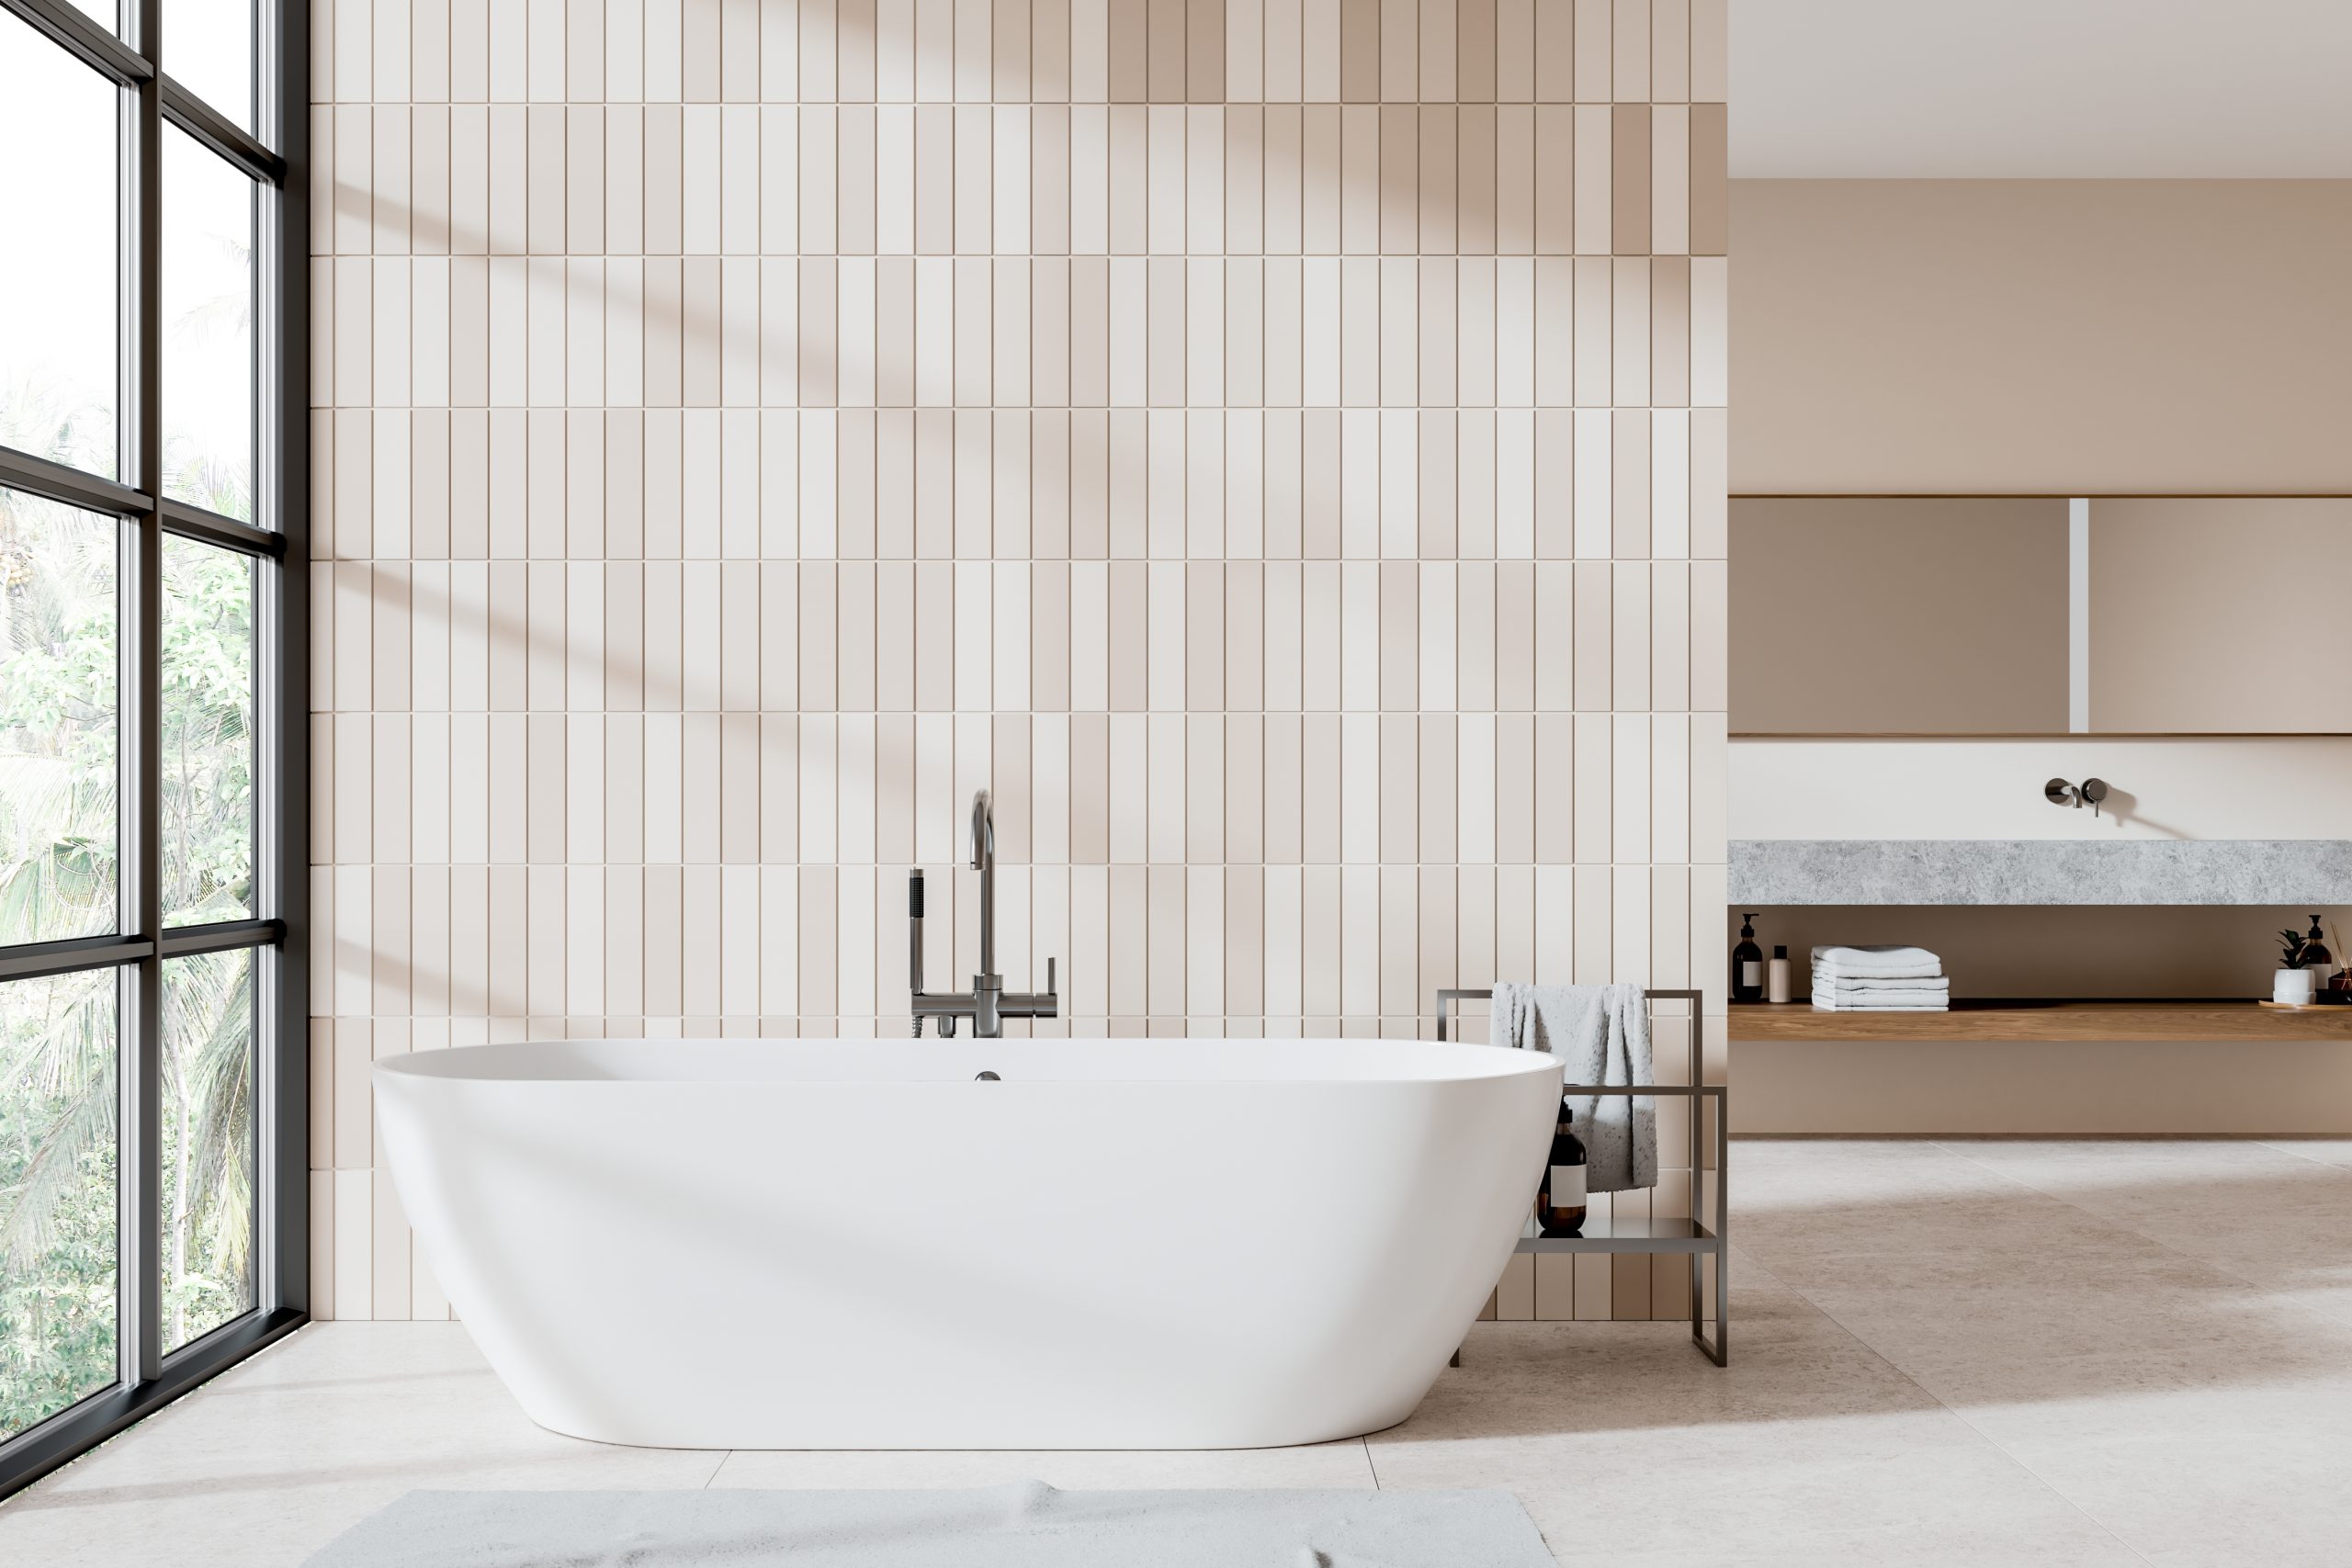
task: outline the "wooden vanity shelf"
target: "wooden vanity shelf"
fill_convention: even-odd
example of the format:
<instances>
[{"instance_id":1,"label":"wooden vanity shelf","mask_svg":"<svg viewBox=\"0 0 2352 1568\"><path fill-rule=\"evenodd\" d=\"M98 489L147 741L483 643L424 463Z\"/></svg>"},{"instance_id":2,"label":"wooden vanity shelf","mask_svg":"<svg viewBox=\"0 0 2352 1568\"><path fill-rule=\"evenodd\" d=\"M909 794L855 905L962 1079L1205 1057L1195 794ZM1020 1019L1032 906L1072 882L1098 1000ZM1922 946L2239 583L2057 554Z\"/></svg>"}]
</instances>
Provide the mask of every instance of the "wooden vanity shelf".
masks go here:
<instances>
[{"instance_id":1,"label":"wooden vanity shelf","mask_svg":"<svg viewBox=\"0 0 2352 1568\"><path fill-rule=\"evenodd\" d=\"M1729 1040L1780 1040L1902 1041L1905 1040L2204 1042L2287 1040L2352 1040L2352 1005L2279 1009L2255 1000L2214 999L2088 1000L2041 999L1955 999L1949 1012L1817 1011L1808 1003L1734 1005L1727 1010Z\"/></svg>"}]
</instances>

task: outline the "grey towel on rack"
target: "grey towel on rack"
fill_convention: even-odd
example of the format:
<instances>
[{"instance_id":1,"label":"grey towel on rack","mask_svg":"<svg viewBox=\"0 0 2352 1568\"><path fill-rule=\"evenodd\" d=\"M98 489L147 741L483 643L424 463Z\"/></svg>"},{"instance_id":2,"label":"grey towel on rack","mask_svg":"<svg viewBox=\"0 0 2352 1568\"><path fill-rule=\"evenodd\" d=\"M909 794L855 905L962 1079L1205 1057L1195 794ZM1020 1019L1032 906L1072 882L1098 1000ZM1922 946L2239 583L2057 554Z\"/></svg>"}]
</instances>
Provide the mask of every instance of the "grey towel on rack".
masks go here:
<instances>
[{"instance_id":1,"label":"grey towel on rack","mask_svg":"<svg viewBox=\"0 0 2352 1568\"><path fill-rule=\"evenodd\" d=\"M1648 1004L1642 986L1545 986L1498 982L1493 988L1491 1019L1494 1043L1546 1051L1561 1059L1566 1084L1636 1086L1654 1082ZM1595 1191L1613 1191L1657 1185L1656 1105L1654 1096L1573 1096L1568 1100L1588 1154L1588 1188Z\"/></svg>"}]
</instances>

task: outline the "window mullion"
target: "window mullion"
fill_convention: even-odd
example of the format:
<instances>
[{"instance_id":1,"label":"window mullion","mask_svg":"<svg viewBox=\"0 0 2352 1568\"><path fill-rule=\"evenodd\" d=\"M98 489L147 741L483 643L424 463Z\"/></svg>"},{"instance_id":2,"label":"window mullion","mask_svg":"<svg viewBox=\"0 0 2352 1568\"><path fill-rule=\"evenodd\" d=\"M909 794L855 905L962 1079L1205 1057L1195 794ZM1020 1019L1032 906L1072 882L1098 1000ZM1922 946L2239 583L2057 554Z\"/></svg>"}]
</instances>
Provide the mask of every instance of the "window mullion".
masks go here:
<instances>
[{"instance_id":1,"label":"window mullion","mask_svg":"<svg viewBox=\"0 0 2352 1568\"><path fill-rule=\"evenodd\" d=\"M164 111L167 120L258 182L271 185L285 177L285 161L265 144L177 83L165 76L163 88Z\"/></svg>"},{"instance_id":2,"label":"window mullion","mask_svg":"<svg viewBox=\"0 0 2352 1568\"><path fill-rule=\"evenodd\" d=\"M88 65L123 84L134 83L154 74L152 65L71 0L0 0L1 4Z\"/></svg>"},{"instance_id":3,"label":"window mullion","mask_svg":"<svg viewBox=\"0 0 2352 1568\"><path fill-rule=\"evenodd\" d=\"M154 72L137 86L130 175L131 288L133 381L127 400L133 414L134 482L146 499L146 513L138 519L134 605L136 665L130 691L133 737L125 750L134 758L132 829L126 857L138 934L154 945L137 965L130 1018L125 1131L121 1164L124 1207L122 1280L126 1378L135 1386L152 1383L162 1375L159 1201L161 1190L160 1066L162 988L161 783L162 527L162 86L160 44L162 0L136 0L137 46Z\"/></svg>"},{"instance_id":4,"label":"window mullion","mask_svg":"<svg viewBox=\"0 0 2352 1568\"><path fill-rule=\"evenodd\" d=\"M310 1305L309 1045L309 703L310 177L310 8L302 0L269 0L258 35L259 135L286 160L286 175L262 200L256 247L262 329L255 338L258 409L254 521L286 541L280 557L262 566L260 640L257 868L261 896L254 912L278 922L280 941L263 954L260 1057L260 1303L265 1308Z\"/></svg>"}]
</instances>

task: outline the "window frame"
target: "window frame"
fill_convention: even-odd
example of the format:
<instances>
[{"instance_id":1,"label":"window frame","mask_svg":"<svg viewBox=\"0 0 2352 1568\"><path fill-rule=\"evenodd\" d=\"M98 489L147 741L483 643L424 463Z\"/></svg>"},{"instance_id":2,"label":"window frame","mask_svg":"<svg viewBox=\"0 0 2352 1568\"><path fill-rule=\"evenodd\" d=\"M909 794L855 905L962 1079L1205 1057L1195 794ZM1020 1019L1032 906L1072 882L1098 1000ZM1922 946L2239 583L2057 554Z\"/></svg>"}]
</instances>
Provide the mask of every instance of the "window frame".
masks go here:
<instances>
[{"instance_id":1,"label":"window frame","mask_svg":"<svg viewBox=\"0 0 2352 1568\"><path fill-rule=\"evenodd\" d=\"M105 967L119 976L118 1382L0 1444L0 1498L8 1495L307 1321L310 1292L308 769L309 578L309 17L306 0L255 0L255 136L165 74L162 0L123 0L123 39L65 0L0 0L5 8L62 49L61 66L91 69L123 91L118 160L120 354L117 424L123 484L0 446L0 486L112 516L129 526L118 596L119 803L117 867L122 918L116 934L0 947L0 983ZM229 549L257 561L254 615L254 919L168 929L163 924L160 756L163 540L167 534ZM162 964L170 957L241 948L255 951L254 1308L164 1355L160 1253ZM259 188L254 262L254 525L162 495L162 151L166 122L252 178Z\"/></svg>"}]
</instances>

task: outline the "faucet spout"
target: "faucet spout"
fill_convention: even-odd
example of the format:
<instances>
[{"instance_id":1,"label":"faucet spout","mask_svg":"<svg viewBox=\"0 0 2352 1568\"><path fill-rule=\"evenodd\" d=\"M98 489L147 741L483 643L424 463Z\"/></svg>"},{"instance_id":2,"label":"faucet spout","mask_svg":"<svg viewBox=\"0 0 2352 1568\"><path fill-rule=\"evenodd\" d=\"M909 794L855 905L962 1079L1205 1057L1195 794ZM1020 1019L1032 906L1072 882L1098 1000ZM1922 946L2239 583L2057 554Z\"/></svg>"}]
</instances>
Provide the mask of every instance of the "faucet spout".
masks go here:
<instances>
[{"instance_id":1,"label":"faucet spout","mask_svg":"<svg viewBox=\"0 0 2352 1568\"><path fill-rule=\"evenodd\" d=\"M1047 959L1047 989L1041 994L1005 993L1002 976L996 971L994 918L994 844L991 793L984 787L974 794L971 815L971 867L979 873L978 970L969 993L944 995L925 992L922 982L922 882L921 871L910 873L910 1008L915 1035L920 1036L924 1017L935 1018L942 1037L952 1037L957 1018L970 1018L975 1038L1001 1037L1003 1018L1052 1018L1059 1016L1054 959Z\"/></svg>"},{"instance_id":2,"label":"faucet spout","mask_svg":"<svg viewBox=\"0 0 2352 1568\"><path fill-rule=\"evenodd\" d=\"M975 793L972 807L972 868L980 874L979 976L976 981L976 991L987 988L992 981L1001 990L1001 978L997 975L994 954L994 852L991 792L984 787Z\"/></svg>"}]
</instances>

